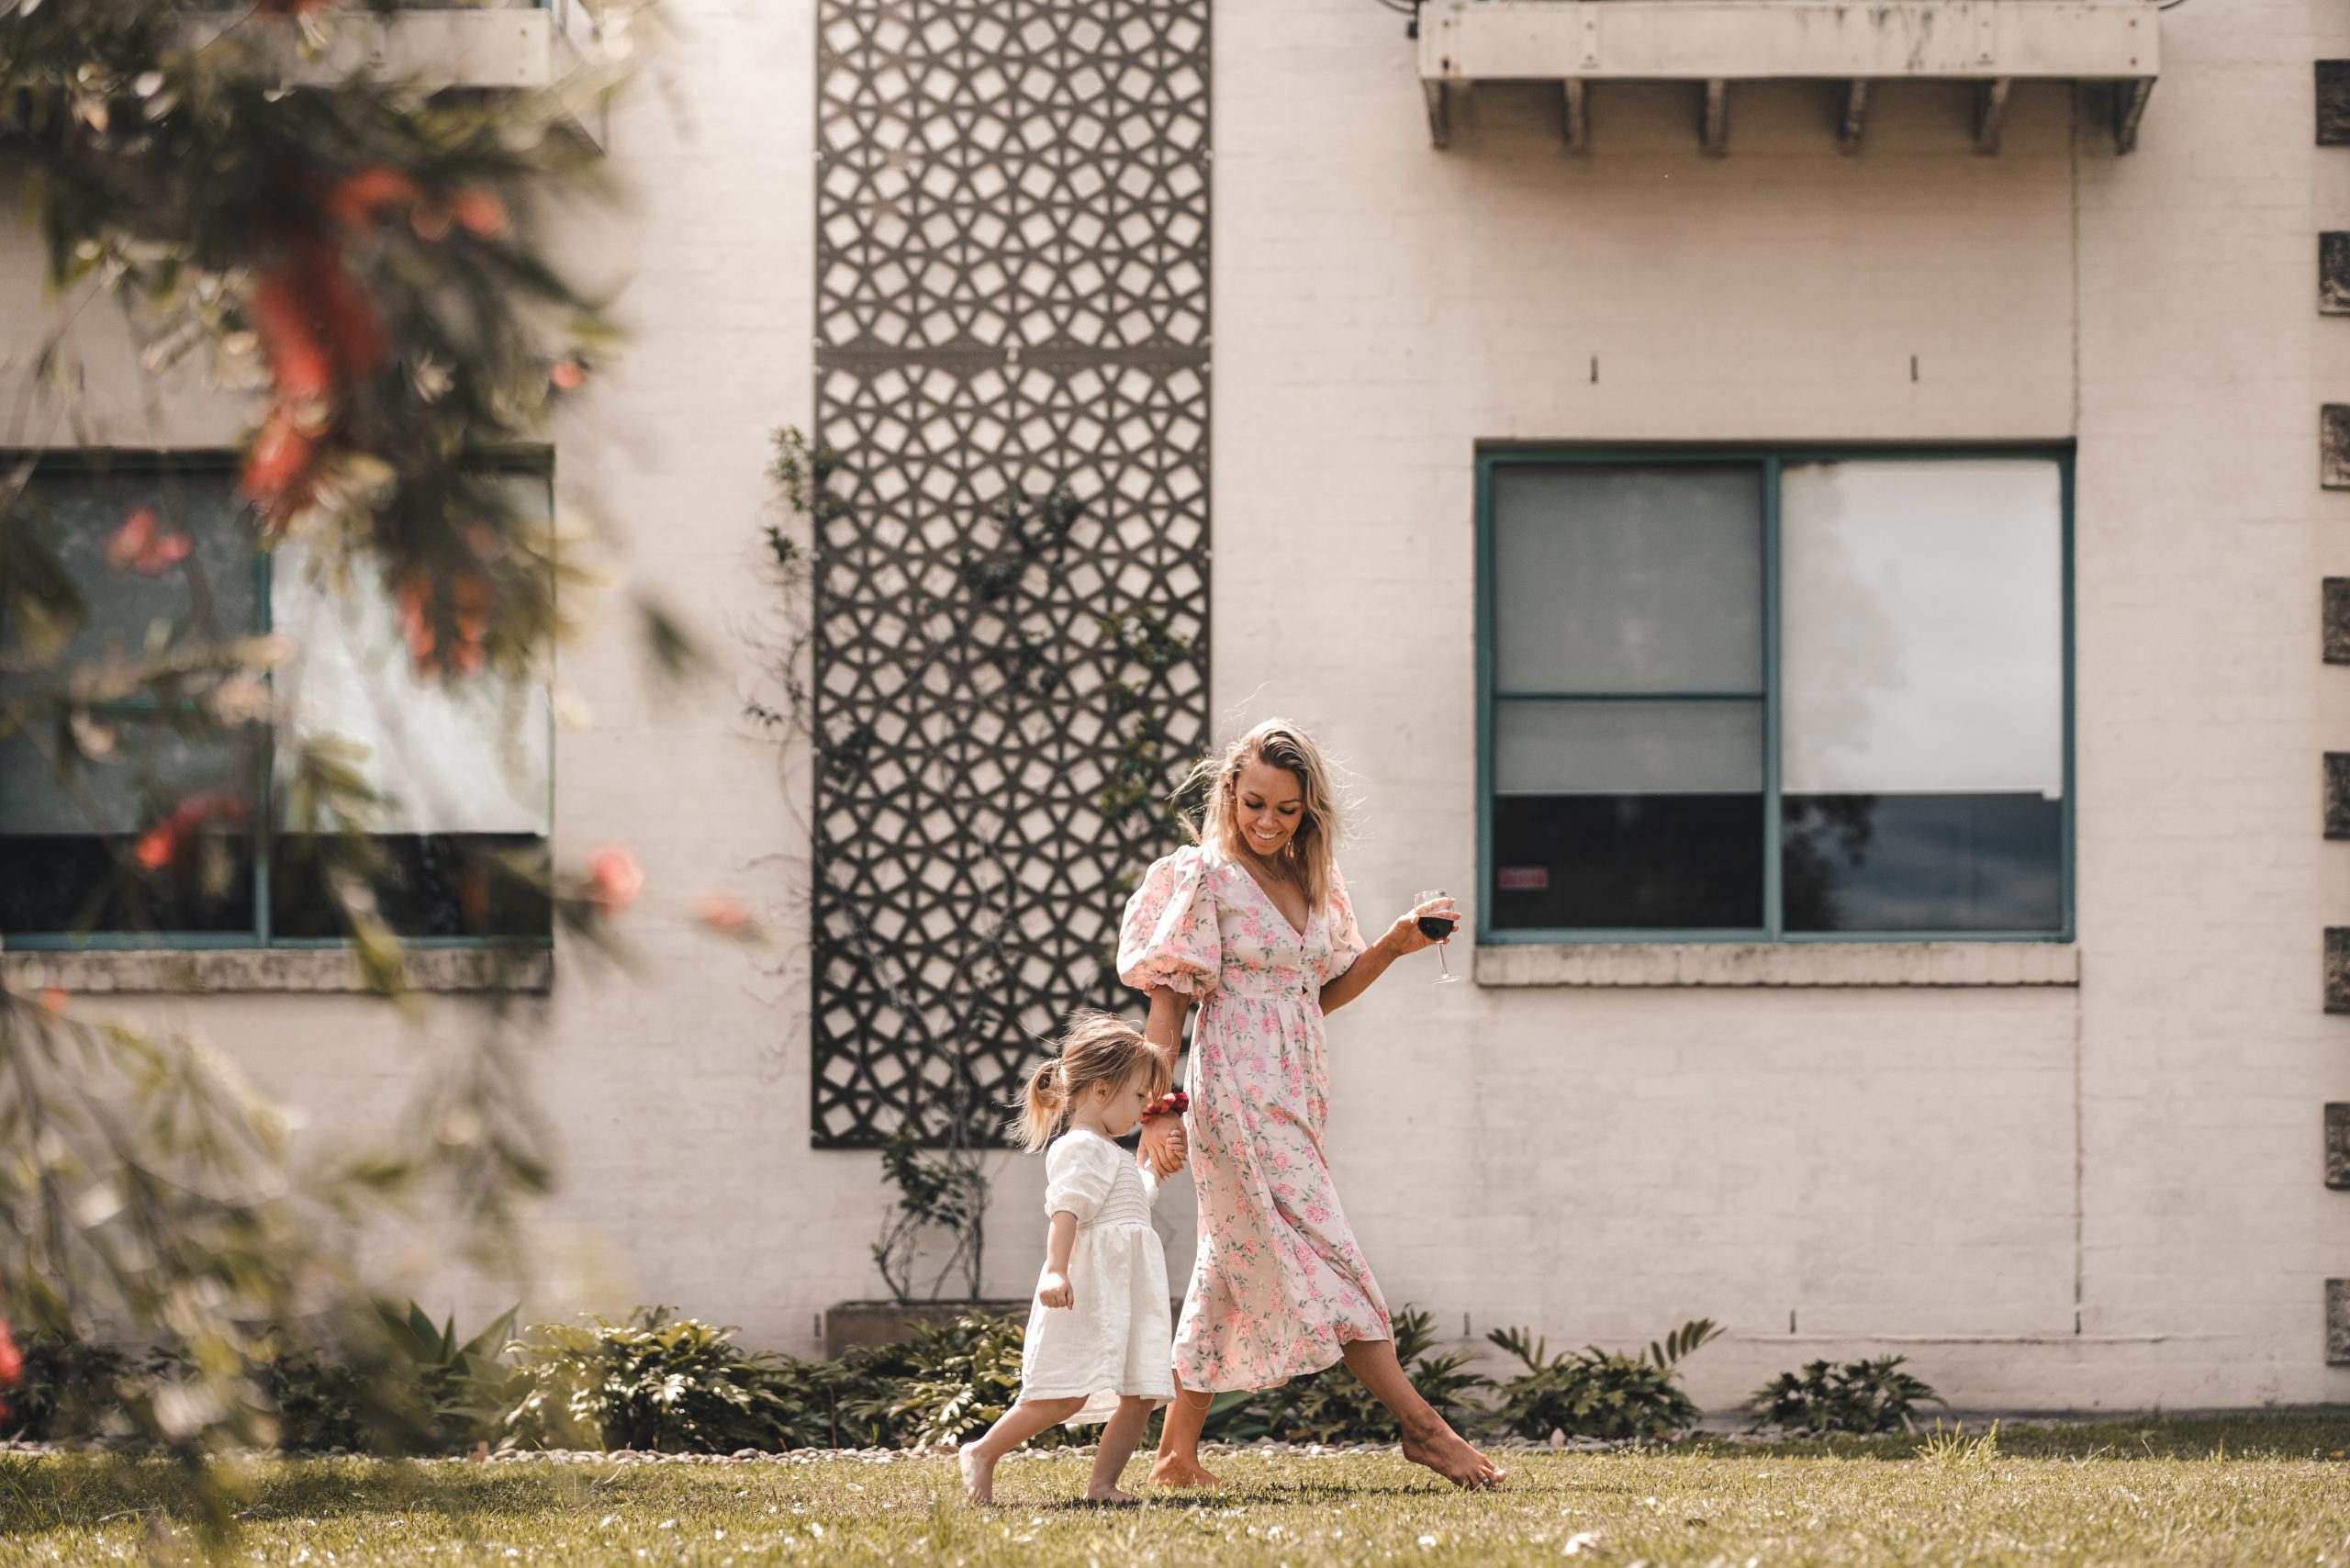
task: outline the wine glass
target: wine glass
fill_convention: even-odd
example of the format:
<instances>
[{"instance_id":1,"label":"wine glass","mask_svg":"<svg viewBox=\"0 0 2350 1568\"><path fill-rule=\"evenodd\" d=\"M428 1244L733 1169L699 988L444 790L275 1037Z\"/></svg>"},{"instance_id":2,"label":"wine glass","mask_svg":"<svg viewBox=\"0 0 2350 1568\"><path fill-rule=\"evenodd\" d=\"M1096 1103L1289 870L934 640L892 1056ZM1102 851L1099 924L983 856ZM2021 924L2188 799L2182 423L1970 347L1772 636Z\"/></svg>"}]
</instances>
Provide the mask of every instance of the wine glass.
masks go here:
<instances>
[{"instance_id":1,"label":"wine glass","mask_svg":"<svg viewBox=\"0 0 2350 1568\"><path fill-rule=\"evenodd\" d=\"M1430 983L1452 983L1457 978L1450 975L1443 944L1457 927L1457 918L1441 915L1422 915L1416 923L1422 934L1437 942L1442 971L1438 980ZM1442 889L1422 890L1414 895L1415 907L1449 896Z\"/></svg>"}]
</instances>

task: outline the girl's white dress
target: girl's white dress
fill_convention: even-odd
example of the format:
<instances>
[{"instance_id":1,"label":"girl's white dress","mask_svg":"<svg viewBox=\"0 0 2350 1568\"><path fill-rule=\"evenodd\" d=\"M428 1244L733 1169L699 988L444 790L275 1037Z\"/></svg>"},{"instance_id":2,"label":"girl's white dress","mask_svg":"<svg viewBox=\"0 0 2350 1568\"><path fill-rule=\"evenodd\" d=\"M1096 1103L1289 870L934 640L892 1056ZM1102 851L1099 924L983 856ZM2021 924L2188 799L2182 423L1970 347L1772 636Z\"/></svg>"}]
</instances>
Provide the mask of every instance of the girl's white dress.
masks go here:
<instances>
[{"instance_id":1,"label":"girl's white dress","mask_svg":"<svg viewBox=\"0 0 2350 1568\"><path fill-rule=\"evenodd\" d=\"M1169 1295L1163 1249L1149 1221L1158 1184L1140 1170L1134 1156L1091 1131L1075 1127L1052 1143L1046 1154L1046 1213L1070 1212L1080 1222L1068 1271L1075 1305L1066 1309L1033 1304L1023 1352L1021 1400L1085 1397L1088 1404L1066 1421L1070 1425L1106 1421L1121 1395L1144 1396L1162 1405L1173 1399Z\"/></svg>"}]
</instances>

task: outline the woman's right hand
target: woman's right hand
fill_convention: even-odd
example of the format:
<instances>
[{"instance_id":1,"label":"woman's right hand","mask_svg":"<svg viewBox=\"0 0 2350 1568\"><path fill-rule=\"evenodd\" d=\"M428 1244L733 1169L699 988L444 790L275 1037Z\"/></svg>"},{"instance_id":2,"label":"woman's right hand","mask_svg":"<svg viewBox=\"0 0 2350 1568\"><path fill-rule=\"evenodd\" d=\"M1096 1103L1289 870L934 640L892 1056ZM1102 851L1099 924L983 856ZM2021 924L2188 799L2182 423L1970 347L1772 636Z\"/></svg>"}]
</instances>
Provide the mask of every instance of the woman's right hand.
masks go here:
<instances>
[{"instance_id":1,"label":"woman's right hand","mask_svg":"<svg viewBox=\"0 0 2350 1568\"><path fill-rule=\"evenodd\" d=\"M1073 1306L1073 1288L1065 1274L1047 1269L1041 1275L1036 1295L1039 1303L1048 1308L1069 1308Z\"/></svg>"},{"instance_id":2,"label":"woman's right hand","mask_svg":"<svg viewBox=\"0 0 2350 1568\"><path fill-rule=\"evenodd\" d=\"M1139 1160L1161 1179L1174 1174L1182 1169L1188 1154L1188 1141L1182 1117L1171 1114L1152 1117L1142 1125L1137 1149Z\"/></svg>"}]
</instances>

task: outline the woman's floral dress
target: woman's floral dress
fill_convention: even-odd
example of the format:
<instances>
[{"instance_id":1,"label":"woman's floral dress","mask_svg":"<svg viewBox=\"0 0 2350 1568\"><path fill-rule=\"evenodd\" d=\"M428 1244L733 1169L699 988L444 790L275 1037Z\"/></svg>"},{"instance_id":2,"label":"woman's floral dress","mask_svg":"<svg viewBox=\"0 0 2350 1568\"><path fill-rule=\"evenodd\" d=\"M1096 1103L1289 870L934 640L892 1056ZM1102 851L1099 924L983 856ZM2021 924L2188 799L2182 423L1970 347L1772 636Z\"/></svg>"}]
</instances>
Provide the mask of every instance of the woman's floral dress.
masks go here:
<instances>
[{"instance_id":1,"label":"woman's floral dress","mask_svg":"<svg viewBox=\"0 0 2350 1568\"><path fill-rule=\"evenodd\" d=\"M1169 986L1200 1002L1192 1047L1187 1127L1199 1204L1196 1261L1175 1338L1174 1370L1186 1389L1218 1391L1264 1388L1333 1365L1347 1342L1392 1338L1389 1313L1335 1193L1323 1146L1328 1085L1320 987L1346 972L1364 947L1341 879L1300 933L1243 867L1195 846L1153 864L1125 909L1117 966L1123 981L1142 990Z\"/></svg>"}]
</instances>

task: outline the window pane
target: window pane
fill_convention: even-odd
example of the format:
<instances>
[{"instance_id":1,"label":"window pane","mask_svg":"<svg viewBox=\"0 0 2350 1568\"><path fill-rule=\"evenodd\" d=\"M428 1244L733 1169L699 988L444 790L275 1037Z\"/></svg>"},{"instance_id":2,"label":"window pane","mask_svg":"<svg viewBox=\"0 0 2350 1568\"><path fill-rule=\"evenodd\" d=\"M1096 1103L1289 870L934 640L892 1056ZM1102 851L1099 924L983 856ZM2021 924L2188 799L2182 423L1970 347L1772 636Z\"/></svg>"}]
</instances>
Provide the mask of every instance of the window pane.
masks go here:
<instances>
[{"instance_id":1,"label":"window pane","mask_svg":"<svg viewBox=\"0 0 2350 1568\"><path fill-rule=\"evenodd\" d=\"M251 536L229 472L201 469L106 474L37 473L21 503L80 590L91 617L80 635L60 655L56 668L101 659L110 648L128 651L144 647L155 624L179 629L189 641L246 635L256 629L256 573ZM143 508L155 515L147 561L117 566L107 554L126 521ZM188 542L185 558L172 559L182 536Z\"/></svg>"},{"instance_id":2,"label":"window pane","mask_svg":"<svg viewBox=\"0 0 2350 1568\"><path fill-rule=\"evenodd\" d=\"M1501 465L1493 475L1495 681L1498 691L1759 692L1762 687L1762 518L1760 469L1746 465L1611 466Z\"/></svg>"},{"instance_id":3,"label":"window pane","mask_svg":"<svg viewBox=\"0 0 2350 1568\"><path fill-rule=\"evenodd\" d=\"M1753 701L1569 701L1518 700L1495 704L1494 880L1490 907L1500 928L1754 928L1762 924L1762 707Z\"/></svg>"},{"instance_id":4,"label":"window pane","mask_svg":"<svg viewBox=\"0 0 2350 1568\"><path fill-rule=\"evenodd\" d=\"M543 684L485 676L419 678L401 636L391 596L370 564L355 564L347 594L315 580L308 552L290 542L277 550L272 583L272 627L295 638L298 650L294 666L278 676L295 735L307 739L336 734L368 748L359 771L391 801L375 825L386 834L451 833L543 834L548 831L551 727L549 699Z\"/></svg>"},{"instance_id":5,"label":"window pane","mask_svg":"<svg viewBox=\"0 0 2350 1568\"><path fill-rule=\"evenodd\" d=\"M2063 928L2061 801L2022 792L1992 794L1826 795L1785 798L1782 870L1785 927L1792 931L1910 933L2053 932Z\"/></svg>"},{"instance_id":6,"label":"window pane","mask_svg":"<svg viewBox=\"0 0 2350 1568\"><path fill-rule=\"evenodd\" d=\"M358 771L387 801L369 824L391 873L376 890L380 915L400 935L426 936L546 936L552 914L543 889L549 832L552 721L544 683L488 675L419 678L400 632L394 601L372 565L354 563L344 592L317 577L308 553L290 542L277 552L272 576L272 625L297 641L294 665L278 676L291 734L300 741L335 735L366 748ZM297 834L282 834L272 859L272 911L274 934L290 938L342 936L345 921L328 890L322 846ZM544 476L515 477L523 502L543 509L548 501Z\"/></svg>"},{"instance_id":7,"label":"window pane","mask_svg":"<svg viewBox=\"0 0 2350 1568\"><path fill-rule=\"evenodd\" d=\"M1494 710L1495 789L1503 794L1645 793L1755 793L1762 787L1763 710L1760 701L1617 701L1517 700L1497 701Z\"/></svg>"},{"instance_id":8,"label":"window pane","mask_svg":"<svg viewBox=\"0 0 2350 1568\"><path fill-rule=\"evenodd\" d=\"M2038 931L2062 928L2063 565L2061 470L2053 460L1790 464L1782 489L1783 843L1785 926L1797 931Z\"/></svg>"},{"instance_id":9,"label":"window pane","mask_svg":"<svg viewBox=\"0 0 2350 1568\"><path fill-rule=\"evenodd\" d=\"M253 786L259 776L257 731L181 733L151 716L129 716L109 722L117 737L108 761L82 767L62 782L31 741L20 735L0 742L0 932L14 934L147 931L249 932L254 928ZM207 812L174 846L171 865L155 874L141 874L133 858L139 837L186 801L207 796L223 809Z\"/></svg>"},{"instance_id":10,"label":"window pane","mask_svg":"<svg viewBox=\"0 0 2350 1568\"><path fill-rule=\"evenodd\" d=\"M1763 924L1763 797L1754 794L1599 794L1505 796L1493 801L1494 886L1487 890L1493 924L1499 929L1756 930Z\"/></svg>"}]
</instances>

